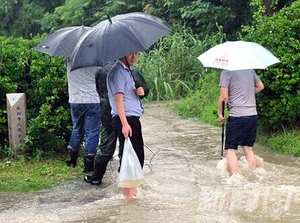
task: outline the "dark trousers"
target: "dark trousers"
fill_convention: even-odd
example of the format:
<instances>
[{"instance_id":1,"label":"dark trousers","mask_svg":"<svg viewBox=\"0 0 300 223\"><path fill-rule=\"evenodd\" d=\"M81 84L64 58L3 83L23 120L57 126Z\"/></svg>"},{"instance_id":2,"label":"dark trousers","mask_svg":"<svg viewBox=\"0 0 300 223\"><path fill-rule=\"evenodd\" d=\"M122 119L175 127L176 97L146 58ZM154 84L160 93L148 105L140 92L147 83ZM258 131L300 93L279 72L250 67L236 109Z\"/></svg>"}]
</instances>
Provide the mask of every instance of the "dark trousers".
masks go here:
<instances>
[{"instance_id":1,"label":"dark trousers","mask_svg":"<svg viewBox=\"0 0 300 223\"><path fill-rule=\"evenodd\" d=\"M107 166L109 162L112 158L116 148L116 141L119 137L119 151L120 163L124 145L124 137L122 133L122 126L120 121L118 117L112 119L111 114L111 109L107 98L101 98L101 113L102 111L101 120L102 124L100 133L101 137L100 145L97 152L95 159L95 165L94 174L93 174L96 179L101 180L106 172ZM144 145L142 136L141 125L138 117L127 117L128 122L131 127L133 132L133 136L131 137L131 141L140 161L142 167L144 163ZM136 152L140 150L142 152Z\"/></svg>"},{"instance_id":2,"label":"dark trousers","mask_svg":"<svg viewBox=\"0 0 300 223\"><path fill-rule=\"evenodd\" d=\"M100 134L100 145L99 145L95 159L95 165L94 174L93 174L95 178L101 180L106 172L107 166L109 162L112 158L115 151L116 145L117 136L113 127L111 113L111 109L109 103L108 98L101 98L101 120L102 124Z\"/></svg>"},{"instance_id":3,"label":"dark trousers","mask_svg":"<svg viewBox=\"0 0 300 223\"><path fill-rule=\"evenodd\" d=\"M144 165L144 143L142 133L142 129L139 117L131 116L128 117L126 117L129 124L132 130L132 135L130 138L133 147L135 151L140 162L142 169ZM120 164L121 165L125 138L122 132L122 125L120 120L118 116L113 118L113 126L116 134L119 140L120 148L119 152Z\"/></svg>"}]
</instances>

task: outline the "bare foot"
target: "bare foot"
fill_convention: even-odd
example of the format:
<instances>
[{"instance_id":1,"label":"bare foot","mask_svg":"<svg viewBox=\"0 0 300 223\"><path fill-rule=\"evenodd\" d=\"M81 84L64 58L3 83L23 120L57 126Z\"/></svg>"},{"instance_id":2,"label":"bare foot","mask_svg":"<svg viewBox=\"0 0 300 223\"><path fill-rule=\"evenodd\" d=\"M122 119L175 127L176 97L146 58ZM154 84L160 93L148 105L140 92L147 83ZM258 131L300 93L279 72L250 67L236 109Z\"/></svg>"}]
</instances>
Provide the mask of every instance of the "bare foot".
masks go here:
<instances>
[{"instance_id":1,"label":"bare foot","mask_svg":"<svg viewBox=\"0 0 300 223\"><path fill-rule=\"evenodd\" d=\"M124 198L129 201L130 200L134 199L136 198L137 190L136 188L123 188L122 190Z\"/></svg>"},{"instance_id":2,"label":"bare foot","mask_svg":"<svg viewBox=\"0 0 300 223\"><path fill-rule=\"evenodd\" d=\"M131 188L130 191L132 195L132 196L136 197L137 195L137 188Z\"/></svg>"}]
</instances>

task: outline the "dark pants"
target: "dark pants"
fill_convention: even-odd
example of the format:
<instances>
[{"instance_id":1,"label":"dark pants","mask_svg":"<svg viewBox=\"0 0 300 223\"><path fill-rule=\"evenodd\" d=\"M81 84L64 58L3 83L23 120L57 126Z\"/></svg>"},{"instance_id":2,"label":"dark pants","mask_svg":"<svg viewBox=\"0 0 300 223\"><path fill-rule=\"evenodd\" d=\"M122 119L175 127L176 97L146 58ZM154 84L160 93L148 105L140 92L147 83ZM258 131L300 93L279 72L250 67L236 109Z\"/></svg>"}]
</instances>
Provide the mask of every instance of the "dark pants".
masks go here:
<instances>
[{"instance_id":1,"label":"dark pants","mask_svg":"<svg viewBox=\"0 0 300 223\"><path fill-rule=\"evenodd\" d=\"M101 98L101 120L102 124L100 134L100 145L97 152L95 159L95 164L94 177L101 180L106 172L107 166L109 162L112 158L115 151L116 145L117 136L113 128L111 113L111 109L109 103L108 98Z\"/></svg>"},{"instance_id":2,"label":"dark pants","mask_svg":"<svg viewBox=\"0 0 300 223\"><path fill-rule=\"evenodd\" d=\"M136 153L142 167L144 166L144 145L141 126L140 119L139 117L131 116L126 118L132 130L132 137L130 137L131 142L134 149ZM125 138L122 132L122 125L120 120L118 116L113 118L113 126L115 130L115 132L119 140L120 148L119 154L120 160L120 166L121 164Z\"/></svg>"},{"instance_id":3,"label":"dark pants","mask_svg":"<svg viewBox=\"0 0 300 223\"><path fill-rule=\"evenodd\" d=\"M102 123L100 135L100 144L95 160L95 167L93 175L95 179L102 180L107 168L108 163L112 158L116 148L116 141L119 137L119 150L120 164L124 145L124 137L122 133L122 126L120 121L118 117L112 119L111 114L111 109L107 98L101 98L101 121ZM144 161L144 145L142 136L141 125L138 117L127 117L128 122L131 127L134 135L130 138L133 146L136 152L140 162L143 167Z\"/></svg>"}]
</instances>

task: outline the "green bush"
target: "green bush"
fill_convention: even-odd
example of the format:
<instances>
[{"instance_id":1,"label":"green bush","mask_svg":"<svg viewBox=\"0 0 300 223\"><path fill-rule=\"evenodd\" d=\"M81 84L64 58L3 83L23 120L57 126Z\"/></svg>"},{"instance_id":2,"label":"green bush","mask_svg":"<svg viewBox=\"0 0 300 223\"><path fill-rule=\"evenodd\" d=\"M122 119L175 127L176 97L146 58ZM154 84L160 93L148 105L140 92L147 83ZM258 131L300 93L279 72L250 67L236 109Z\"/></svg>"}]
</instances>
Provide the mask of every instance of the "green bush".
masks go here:
<instances>
[{"instance_id":1,"label":"green bush","mask_svg":"<svg viewBox=\"0 0 300 223\"><path fill-rule=\"evenodd\" d=\"M284 131L280 133L273 134L272 136L267 138L265 141L267 145L275 151L278 152L286 154L290 154L296 156L300 156L300 132L295 130L293 131Z\"/></svg>"},{"instance_id":2,"label":"green bush","mask_svg":"<svg viewBox=\"0 0 300 223\"><path fill-rule=\"evenodd\" d=\"M62 59L53 58L34 51L32 48L36 45L39 39L27 40L20 38L8 38L0 37L0 102L0 127L1 149L3 153L8 143L7 135L6 93L21 92L26 93L27 103L28 134L23 147L31 156L41 156L61 150L68 137L70 130L70 118L68 105L67 82L65 73L64 62Z\"/></svg>"},{"instance_id":3,"label":"green bush","mask_svg":"<svg viewBox=\"0 0 300 223\"><path fill-rule=\"evenodd\" d=\"M269 49L281 60L281 63L270 68L264 71L260 71L259 74L265 85L265 90L259 95L258 102L258 110L259 108L261 118L265 126L271 129L278 129L286 126L291 127L300 125L300 61L300 40L300 1L296 1L291 6L283 9L273 16L269 17L256 15L255 25L250 27L245 27L243 31L243 37L245 40L257 42Z\"/></svg>"}]
</instances>

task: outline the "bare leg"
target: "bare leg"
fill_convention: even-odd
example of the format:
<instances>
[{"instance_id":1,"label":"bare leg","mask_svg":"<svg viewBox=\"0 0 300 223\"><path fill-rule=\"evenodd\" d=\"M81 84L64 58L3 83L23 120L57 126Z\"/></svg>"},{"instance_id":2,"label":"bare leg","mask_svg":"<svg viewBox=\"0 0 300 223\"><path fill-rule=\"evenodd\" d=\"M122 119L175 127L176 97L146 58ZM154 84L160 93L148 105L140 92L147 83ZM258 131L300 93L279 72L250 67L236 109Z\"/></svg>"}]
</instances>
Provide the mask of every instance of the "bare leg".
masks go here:
<instances>
[{"instance_id":1,"label":"bare leg","mask_svg":"<svg viewBox=\"0 0 300 223\"><path fill-rule=\"evenodd\" d=\"M230 176L237 172L238 166L238 161L236 156L235 151L234 149L227 149L226 153L227 165L227 166Z\"/></svg>"},{"instance_id":2,"label":"bare leg","mask_svg":"<svg viewBox=\"0 0 300 223\"><path fill-rule=\"evenodd\" d=\"M254 154L253 149L252 147L244 146L243 147L245 156L248 163L249 168L252 170L254 170L256 167L256 159Z\"/></svg>"}]
</instances>

